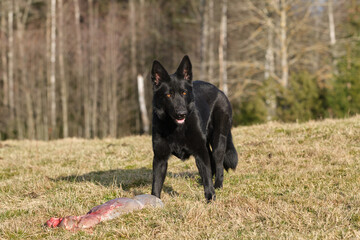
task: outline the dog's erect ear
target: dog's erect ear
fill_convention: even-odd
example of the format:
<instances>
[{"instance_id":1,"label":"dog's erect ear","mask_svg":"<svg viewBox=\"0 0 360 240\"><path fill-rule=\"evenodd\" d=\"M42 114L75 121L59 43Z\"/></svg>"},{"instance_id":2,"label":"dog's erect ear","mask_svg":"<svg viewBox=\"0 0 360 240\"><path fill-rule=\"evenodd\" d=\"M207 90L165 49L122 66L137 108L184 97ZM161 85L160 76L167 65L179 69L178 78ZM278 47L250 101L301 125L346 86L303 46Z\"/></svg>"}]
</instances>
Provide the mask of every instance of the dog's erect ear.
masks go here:
<instances>
[{"instance_id":1,"label":"dog's erect ear","mask_svg":"<svg viewBox=\"0 0 360 240\"><path fill-rule=\"evenodd\" d=\"M154 85L156 86L160 85L160 83L169 79L169 75L165 69L159 62L155 60L153 63L151 74L151 78L153 82Z\"/></svg>"},{"instance_id":2,"label":"dog's erect ear","mask_svg":"<svg viewBox=\"0 0 360 240\"><path fill-rule=\"evenodd\" d=\"M185 55L182 60L176 72L177 76L186 80L190 82L192 81L192 66L189 57L186 55Z\"/></svg>"}]
</instances>

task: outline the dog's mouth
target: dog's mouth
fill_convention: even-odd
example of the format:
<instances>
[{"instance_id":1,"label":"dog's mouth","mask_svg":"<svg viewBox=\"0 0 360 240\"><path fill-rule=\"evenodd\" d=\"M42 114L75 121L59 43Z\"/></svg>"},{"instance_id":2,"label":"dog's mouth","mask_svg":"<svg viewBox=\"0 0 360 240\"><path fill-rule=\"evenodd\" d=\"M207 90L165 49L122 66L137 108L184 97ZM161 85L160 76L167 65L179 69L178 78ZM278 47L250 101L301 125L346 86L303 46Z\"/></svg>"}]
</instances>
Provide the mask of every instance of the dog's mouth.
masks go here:
<instances>
[{"instance_id":1,"label":"dog's mouth","mask_svg":"<svg viewBox=\"0 0 360 240\"><path fill-rule=\"evenodd\" d=\"M175 119L176 123L179 124L184 124L185 120L185 117L180 119Z\"/></svg>"}]
</instances>

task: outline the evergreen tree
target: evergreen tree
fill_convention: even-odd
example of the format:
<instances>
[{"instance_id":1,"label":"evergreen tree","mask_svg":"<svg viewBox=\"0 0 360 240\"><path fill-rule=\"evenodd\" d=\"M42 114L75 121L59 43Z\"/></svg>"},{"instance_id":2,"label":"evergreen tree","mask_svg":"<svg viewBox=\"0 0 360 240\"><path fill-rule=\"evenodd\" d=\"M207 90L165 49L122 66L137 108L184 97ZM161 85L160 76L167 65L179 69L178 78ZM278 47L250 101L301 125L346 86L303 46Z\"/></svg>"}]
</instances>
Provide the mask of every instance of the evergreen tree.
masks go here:
<instances>
[{"instance_id":1,"label":"evergreen tree","mask_svg":"<svg viewBox=\"0 0 360 240\"><path fill-rule=\"evenodd\" d=\"M341 59L338 64L338 69L339 73L334 77L332 84L332 88L329 93L327 99L329 106L329 115L336 117L345 117L360 113L360 39L359 41L360 33L360 6L352 6L349 10L349 14L347 26L348 37L347 46L348 50L346 56Z\"/></svg>"},{"instance_id":2,"label":"evergreen tree","mask_svg":"<svg viewBox=\"0 0 360 240\"><path fill-rule=\"evenodd\" d=\"M321 117L321 106L322 104L319 97L320 95L320 89L317 84L316 80L312 75L307 72L303 72L296 74L292 74L290 80L288 89L280 88L280 93L277 99L277 115L279 119L286 122L291 121L307 121L311 119L315 119Z\"/></svg>"}]
</instances>

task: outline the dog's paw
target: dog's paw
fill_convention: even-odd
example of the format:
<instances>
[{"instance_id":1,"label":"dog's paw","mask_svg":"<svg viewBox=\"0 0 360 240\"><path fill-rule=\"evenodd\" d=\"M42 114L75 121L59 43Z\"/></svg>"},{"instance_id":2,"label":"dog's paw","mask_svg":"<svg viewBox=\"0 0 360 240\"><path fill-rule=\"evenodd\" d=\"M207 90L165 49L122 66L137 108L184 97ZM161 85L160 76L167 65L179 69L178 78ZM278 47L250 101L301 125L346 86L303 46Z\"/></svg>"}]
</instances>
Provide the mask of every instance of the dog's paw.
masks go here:
<instances>
[{"instance_id":1,"label":"dog's paw","mask_svg":"<svg viewBox=\"0 0 360 240\"><path fill-rule=\"evenodd\" d=\"M215 189L212 187L210 187L212 188L207 191L205 191L205 197L208 203L212 202L210 201L215 201L216 199Z\"/></svg>"}]
</instances>

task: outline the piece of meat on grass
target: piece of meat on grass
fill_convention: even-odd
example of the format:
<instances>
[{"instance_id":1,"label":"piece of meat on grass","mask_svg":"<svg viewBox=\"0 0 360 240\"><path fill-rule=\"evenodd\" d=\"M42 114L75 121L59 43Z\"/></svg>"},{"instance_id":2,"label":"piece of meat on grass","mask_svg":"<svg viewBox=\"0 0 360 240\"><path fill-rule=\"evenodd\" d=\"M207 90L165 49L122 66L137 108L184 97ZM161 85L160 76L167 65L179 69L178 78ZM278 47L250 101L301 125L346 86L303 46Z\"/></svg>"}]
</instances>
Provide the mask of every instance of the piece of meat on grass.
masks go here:
<instances>
[{"instance_id":1,"label":"piece of meat on grass","mask_svg":"<svg viewBox=\"0 0 360 240\"><path fill-rule=\"evenodd\" d=\"M52 227L61 227L67 230L75 230L92 228L92 227L101 222L113 219L130 212L141 209L148 206L157 207L163 207L164 205L160 199L152 195L145 194L143 195L139 195L134 197L134 199L126 198L119 198L113 199L103 204L97 206L91 209L87 214L80 216L69 216L62 218L51 218L46 222L47 226Z\"/></svg>"}]
</instances>

